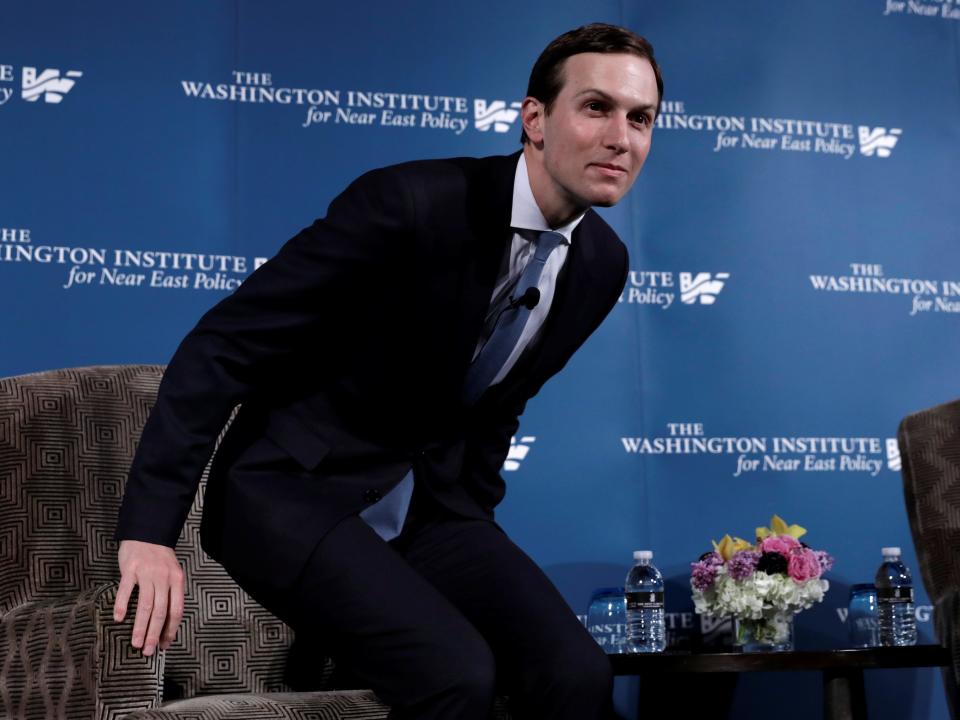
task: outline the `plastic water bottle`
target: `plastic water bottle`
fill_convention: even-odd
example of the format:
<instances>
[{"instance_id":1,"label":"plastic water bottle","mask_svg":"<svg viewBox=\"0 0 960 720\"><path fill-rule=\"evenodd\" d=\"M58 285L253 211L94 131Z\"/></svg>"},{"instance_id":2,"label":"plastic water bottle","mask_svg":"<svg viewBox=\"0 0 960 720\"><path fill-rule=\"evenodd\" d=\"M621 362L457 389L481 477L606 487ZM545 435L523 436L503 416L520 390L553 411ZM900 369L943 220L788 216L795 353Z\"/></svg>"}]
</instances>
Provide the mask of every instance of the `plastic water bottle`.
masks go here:
<instances>
[{"instance_id":1,"label":"plastic water bottle","mask_svg":"<svg viewBox=\"0 0 960 720\"><path fill-rule=\"evenodd\" d=\"M662 652L665 647L664 588L662 575L652 563L653 552L646 550L638 550L633 555L636 563L627 575L625 583L625 593L627 609L627 631L626 648L628 652L637 653Z\"/></svg>"},{"instance_id":2,"label":"plastic water bottle","mask_svg":"<svg viewBox=\"0 0 960 720\"><path fill-rule=\"evenodd\" d=\"M916 620L914 610L912 579L909 571L900 559L901 553L899 546L882 548L883 562L877 572L875 580L877 595L880 644L884 646L895 646L916 645L917 639Z\"/></svg>"}]
</instances>

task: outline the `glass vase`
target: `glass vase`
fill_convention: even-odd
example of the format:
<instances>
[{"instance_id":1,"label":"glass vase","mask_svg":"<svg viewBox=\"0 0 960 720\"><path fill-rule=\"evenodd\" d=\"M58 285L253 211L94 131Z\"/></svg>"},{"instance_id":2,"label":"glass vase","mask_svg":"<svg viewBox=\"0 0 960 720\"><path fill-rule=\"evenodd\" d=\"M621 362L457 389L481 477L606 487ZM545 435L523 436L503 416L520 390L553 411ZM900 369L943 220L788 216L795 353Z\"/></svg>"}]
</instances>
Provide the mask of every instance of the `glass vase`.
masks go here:
<instances>
[{"instance_id":1,"label":"glass vase","mask_svg":"<svg viewBox=\"0 0 960 720\"><path fill-rule=\"evenodd\" d=\"M757 619L743 619L734 617L734 641L735 649L741 652L787 652L793 650L794 642L793 632L794 622L794 614L776 614L771 618Z\"/></svg>"}]
</instances>

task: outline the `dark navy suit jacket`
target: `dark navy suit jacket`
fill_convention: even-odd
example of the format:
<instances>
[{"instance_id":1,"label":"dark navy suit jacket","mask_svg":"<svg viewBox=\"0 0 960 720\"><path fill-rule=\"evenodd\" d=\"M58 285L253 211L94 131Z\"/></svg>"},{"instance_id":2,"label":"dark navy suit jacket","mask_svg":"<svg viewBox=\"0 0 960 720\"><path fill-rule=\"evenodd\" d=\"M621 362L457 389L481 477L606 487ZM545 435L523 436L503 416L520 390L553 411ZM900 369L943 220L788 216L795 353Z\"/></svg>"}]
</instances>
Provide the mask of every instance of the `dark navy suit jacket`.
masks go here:
<instances>
[{"instance_id":1,"label":"dark navy suit jacket","mask_svg":"<svg viewBox=\"0 0 960 720\"><path fill-rule=\"evenodd\" d=\"M210 310L182 342L167 368L131 470L116 536L174 546L217 438L235 405L243 405L213 464L207 487L201 533L204 549L233 573L280 587L292 581L317 543L334 524L376 502L413 467L418 483L448 509L468 517L491 518L506 489L499 472L525 404L590 335L616 303L627 274L627 250L606 223L591 210L577 227L540 340L528 348L510 373L469 408L461 400L464 381L512 232L509 226L517 155L502 157L418 161L373 171L361 176L331 203L327 215L295 236L227 298Z\"/></svg>"}]
</instances>

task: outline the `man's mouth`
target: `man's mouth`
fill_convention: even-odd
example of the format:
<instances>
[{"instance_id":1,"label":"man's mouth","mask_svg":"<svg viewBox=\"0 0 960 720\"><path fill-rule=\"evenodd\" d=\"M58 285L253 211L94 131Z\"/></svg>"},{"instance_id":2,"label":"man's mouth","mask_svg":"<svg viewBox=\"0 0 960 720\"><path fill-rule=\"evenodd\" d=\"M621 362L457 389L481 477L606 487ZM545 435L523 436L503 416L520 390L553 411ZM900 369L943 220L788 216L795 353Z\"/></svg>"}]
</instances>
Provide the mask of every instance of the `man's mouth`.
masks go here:
<instances>
[{"instance_id":1,"label":"man's mouth","mask_svg":"<svg viewBox=\"0 0 960 720\"><path fill-rule=\"evenodd\" d=\"M591 165L599 169L602 173L611 177L619 177L627 174L627 170L622 166L612 163L592 163Z\"/></svg>"}]
</instances>

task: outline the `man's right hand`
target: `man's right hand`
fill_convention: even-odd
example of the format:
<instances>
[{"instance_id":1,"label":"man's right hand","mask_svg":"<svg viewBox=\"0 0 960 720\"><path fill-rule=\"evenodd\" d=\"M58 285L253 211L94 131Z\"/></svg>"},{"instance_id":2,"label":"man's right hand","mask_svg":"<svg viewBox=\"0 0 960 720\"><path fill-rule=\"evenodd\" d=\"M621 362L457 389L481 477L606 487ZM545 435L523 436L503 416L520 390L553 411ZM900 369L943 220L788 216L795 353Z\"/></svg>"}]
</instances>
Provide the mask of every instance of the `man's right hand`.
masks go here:
<instances>
[{"instance_id":1,"label":"man's right hand","mask_svg":"<svg viewBox=\"0 0 960 720\"><path fill-rule=\"evenodd\" d=\"M167 546L132 540L124 540L120 543L118 559L121 576L114 609L114 620L121 623L126 615L130 598L135 585L139 588L135 620L132 636L132 646L142 649L145 656L152 655L157 647L166 650L175 638L177 628L183 616L184 596L184 573L179 564L173 549Z\"/></svg>"}]
</instances>

